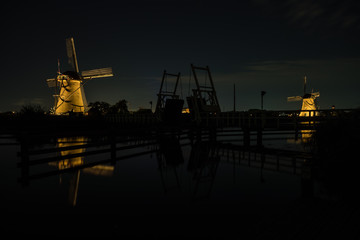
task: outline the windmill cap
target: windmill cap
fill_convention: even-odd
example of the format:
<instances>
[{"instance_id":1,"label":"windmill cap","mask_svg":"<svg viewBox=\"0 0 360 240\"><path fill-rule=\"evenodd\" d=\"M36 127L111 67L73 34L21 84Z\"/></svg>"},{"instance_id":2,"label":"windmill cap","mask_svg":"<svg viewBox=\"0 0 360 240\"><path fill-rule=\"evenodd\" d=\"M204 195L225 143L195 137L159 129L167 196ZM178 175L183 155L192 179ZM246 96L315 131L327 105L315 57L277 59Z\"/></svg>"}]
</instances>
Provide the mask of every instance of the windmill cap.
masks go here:
<instances>
[{"instance_id":1,"label":"windmill cap","mask_svg":"<svg viewBox=\"0 0 360 240\"><path fill-rule=\"evenodd\" d=\"M73 71L67 71L63 73L63 75L67 75L70 79L79 80L81 79L81 76L77 73Z\"/></svg>"},{"instance_id":2,"label":"windmill cap","mask_svg":"<svg viewBox=\"0 0 360 240\"><path fill-rule=\"evenodd\" d=\"M312 94L308 94L308 93L303 96L304 100L306 98L311 98L312 96Z\"/></svg>"}]
</instances>

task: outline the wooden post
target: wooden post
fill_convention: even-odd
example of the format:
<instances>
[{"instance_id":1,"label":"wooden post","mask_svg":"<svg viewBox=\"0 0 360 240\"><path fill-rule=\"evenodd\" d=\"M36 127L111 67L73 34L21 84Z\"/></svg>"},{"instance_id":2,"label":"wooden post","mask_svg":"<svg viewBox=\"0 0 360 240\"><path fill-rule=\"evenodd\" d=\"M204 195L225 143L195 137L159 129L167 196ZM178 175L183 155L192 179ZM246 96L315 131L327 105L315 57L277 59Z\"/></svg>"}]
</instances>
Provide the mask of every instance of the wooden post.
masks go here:
<instances>
[{"instance_id":1,"label":"wooden post","mask_svg":"<svg viewBox=\"0 0 360 240\"><path fill-rule=\"evenodd\" d=\"M229 112L227 114L227 127L229 127L230 126L229 121L230 121Z\"/></svg>"},{"instance_id":2,"label":"wooden post","mask_svg":"<svg viewBox=\"0 0 360 240\"><path fill-rule=\"evenodd\" d=\"M257 118L257 147L261 147L263 146L262 141L263 135L262 131L263 133L262 124L263 126L262 115L261 113L260 118Z\"/></svg>"},{"instance_id":3,"label":"wooden post","mask_svg":"<svg viewBox=\"0 0 360 240\"><path fill-rule=\"evenodd\" d=\"M238 115L238 121L239 119L238 123L238 127L241 128L242 126L242 114L240 111Z\"/></svg>"},{"instance_id":4,"label":"wooden post","mask_svg":"<svg viewBox=\"0 0 360 240\"><path fill-rule=\"evenodd\" d=\"M248 148L250 145L250 129L247 127L246 126L243 130L243 143L245 148Z\"/></svg>"},{"instance_id":5,"label":"wooden post","mask_svg":"<svg viewBox=\"0 0 360 240\"><path fill-rule=\"evenodd\" d=\"M29 178L28 180L29 174L29 164L28 145L28 137L23 135L21 138L20 145L21 163L21 182L23 187L25 187L29 185Z\"/></svg>"},{"instance_id":6,"label":"wooden post","mask_svg":"<svg viewBox=\"0 0 360 240\"><path fill-rule=\"evenodd\" d=\"M201 141L202 139L202 134L201 136L202 132L202 129L201 128L197 128L196 131L196 139L197 141Z\"/></svg>"},{"instance_id":7,"label":"wooden post","mask_svg":"<svg viewBox=\"0 0 360 240\"><path fill-rule=\"evenodd\" d=\"M111 151L111 156L112 164L115 165L116 161L116 136L113 132L110 137L109 135L109 137L111 142L110 141Z\"/></svg>"},{"instance_id":8,"label":"wooden post","mask_svg":"<svg viewBox=\"0 0 360 240\"><path fill-rule=\"evenodd\" d=\"M263 177L263 171L265 160L265 154L262 148L261 153L261 158L260 156L261 160L261 174L260 179L262 183L265 182L264 178Z\"/></svg>"},{"instance_id":9,"label":"wooden post","mask_svg":"<svg viewBox=\"0 0 360 240\"><path fill-rule=\"evenodd\" d=\"M294 156L292 159L293 169L294 167L293 171L293 174L296 174L296 159Z\"/></svg>"},{"instance_id":10,"label":"wooden post","mask_svg":"<svg viewBox=\"0 0 360 240\"><path fill-rule=\"evenodd\" d=\"M295 141L299 140L298 139L298 130L299 132L298 127L298 123L297 118L295 113L294 118L294 122L295 136Z\"/></svg>"},{"instance_id":11,"label":"wooden post","mask_svg":"<svg viewBox=\"0 0 360 240\"><path fill-rule=\"evenodd\" d=\"M212 142L216 142L217 136L217 132L215 127L211 127L209 130L209 140Z\"/></svg>"},{"instance_id":12,"label":"wooden post","mask_svg":"<svg viewBox=\"0 0 360 240\"><path fill-rule=\"evenodd\" d=\"M194 143L194 136L193 131L195 130L191 129L190 129L188 133L188 134L190 141L192 147Z\"/></svg>"},{"instance_id":13,"label":"wooden post","mask_svg":"<svg viewBox=\"0 0 360 240\"><path fill-rule=\"evenodd\" d=\"M236 182L236 177L235 179L236 173L236 167L235 154L234 149L232 149L233 161L233 180L235 184Z\"/></svg>"},{"instance_id":14,"label":"wooden post","mask_svg":"<svg viewBox=\"0 0 360 240\"><path fill-rule=\"evenodd\" d=\"M261 169L265 168L264 167L265 159L265 154L263 150L261 150Z\"/></svg>"},{"instance_id":15,"label":"wooden post","mask_svg":"<svg viewBox=\"0 0 360 240\"><path fill-rule=\"evenodd\" d=\"M262 141L262 136L263 138L262 134L263 136L262 132L262 128L260 126L257 131L257 145L258 147L262 147L263 146Z\"/></svg>"},{"instance_id":16,"label":"wooden post","mask_svg":"<svg viewBox=\"0 0 360 240\"><path fill-rule=\"evenodd\" d=\"M235 88L235 84L233 84L233 112L237 111L236 110L236 95Z\"/></svg>"},{"instance_id":17,"label":"wooden post","mask_svg":"<svg viewBox=\"0 0 360 240\"><path fill-rule=\"evenodd\" d=\"M210 114L208 113L206 113L206 125L208 128L209 124L209 120Z\"/></svg>"},{"instance_id":18,"label":"wooden post","mask_svg":"<svg viewBox=\"0 0 360 240\"><path fill-rule=\"evenodd\" d=\"M297 126L295 128L295 141L299 140L298 139L299 132Z\"/></svg>"}]
</instances>

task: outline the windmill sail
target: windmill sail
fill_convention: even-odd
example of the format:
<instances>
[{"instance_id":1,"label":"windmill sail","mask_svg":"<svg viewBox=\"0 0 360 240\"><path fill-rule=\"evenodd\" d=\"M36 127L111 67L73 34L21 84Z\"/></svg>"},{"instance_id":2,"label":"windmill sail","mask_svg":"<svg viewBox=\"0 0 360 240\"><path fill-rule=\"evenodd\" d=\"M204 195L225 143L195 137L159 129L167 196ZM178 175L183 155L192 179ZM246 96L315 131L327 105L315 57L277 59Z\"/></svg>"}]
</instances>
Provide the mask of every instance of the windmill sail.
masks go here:
<instances>
[{"instance_id":1,"label":"windmill sail","mask_svg":"<svg viewBox=\"0 0 360 240\"><path fill-rule=\"evenodd\" d=\"M46 82L47 80L48 87L53 88L51 87L56 87L56 80L54 79L47 79Z\"/></svg>"},{"instance_id":2,"label":"windmill sail","mask_svg":"<svg viewBox=\"0 0 360 240\"><path fill-rule=\"evenodd\" d=\"M77 60L76 53L75 49L74 40L73 38L68 38L67 40L66 38L66 43L67 51L68 61L71 66L72 66L74 71L78 73L79 71Z\"/></svg>"},{"instance_id":3,"label":"windmill sail","mask_svg":"<svg viewBox=\"0 0 360 240\"><path fill-rule=\"evenodd\" d=\"M303 98L300 96L290 96L292 97L288 97L287 100L288 102L297 101L301 101Z\"/></svg>"},{"instance_id":4,"label":"windmill sail","mask_svg":"<svg viewBox=\"0 0 360 240\"><path fill-rule=\"evenodd\" d=\"M316 93L311 93L312 97L316 98L320 97L320 92L314 92Z\"/></svg>"},{"instance_id":5,"label":"windmill sail","mask_svg":"<svg viewBox=\"0 0 360 240\"><path fill-rule=\"evenodd\" d=\"M98 78L107 77L112 77L113 75L112 68L110 67L106 68L103 68L91 70L82 71L82 73L81 74L84 79Z\"/></svg>"}]
</instances>

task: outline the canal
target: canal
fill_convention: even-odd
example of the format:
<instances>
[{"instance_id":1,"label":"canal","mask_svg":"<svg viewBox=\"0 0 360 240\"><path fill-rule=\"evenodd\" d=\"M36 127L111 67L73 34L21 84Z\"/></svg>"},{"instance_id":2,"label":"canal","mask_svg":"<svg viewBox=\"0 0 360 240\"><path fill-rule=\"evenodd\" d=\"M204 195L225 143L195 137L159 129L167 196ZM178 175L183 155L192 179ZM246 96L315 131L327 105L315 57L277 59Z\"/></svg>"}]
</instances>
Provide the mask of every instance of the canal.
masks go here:
<instances>
[{"instance_id":1,"label":"canal","mask_svg":"<svg viewBox=\"0 0 360 240\"><path fill-rule=\"evenodd\" d=\"M309 172L305 163L310 160L305 157L307 150L299 141L295 141L292 134L265 138L263 148L243 149L237 137L218 137L218 141L210 141L206 138L194 140L184 136L166 134L155 139L133 138L121 138L115 143L106 144L106 138L77 136L40 139L27 139L25 150L23 140L2 137L0 146L1 158L1 186L2 198L1 211L6 221L5 230L16 235L95 236L223 236L248 233L259 237L273 219L279 220L280 216L288 216L288 211L303 207L308 198L309 186L312 197L322 187L313 183L309 184ZM282 149L275 151L266 151L262 149Z\"/></svg>"}]
</instances>

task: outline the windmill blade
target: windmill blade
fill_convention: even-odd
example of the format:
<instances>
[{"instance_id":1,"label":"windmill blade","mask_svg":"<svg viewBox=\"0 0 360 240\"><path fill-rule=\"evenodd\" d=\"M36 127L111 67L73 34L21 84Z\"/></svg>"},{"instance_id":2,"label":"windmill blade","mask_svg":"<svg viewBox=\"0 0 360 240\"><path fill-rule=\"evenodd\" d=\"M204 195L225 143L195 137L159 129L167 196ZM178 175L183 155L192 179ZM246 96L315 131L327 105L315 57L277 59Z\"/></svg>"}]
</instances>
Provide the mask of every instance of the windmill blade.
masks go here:
<instances>
[{"instance_id":1,"label":"windmill blade","mask_svg":"<svg viewBox=\"0 0 360 240\"><path fill-rule=\"evenodd\" d=\"M301 101L303 98L300 96L291 96L293 97L288 97L287 100L288 102L297 101Z\"/></svg>"},{"instance_id":2,"label":"windmill blade","mask_svg":"<svg viewBox=\"0 0 360 240\"><path fill-rule=\"evenodd\" d=\"M316 93L311 93L312 97L314 97L315 98L320 97L320 92L314 92Z\"/></svg>"},{"instance_id":3,"label":"windmill blade","mask_svg":"<svg viewBox=\"0 0 360 240\"><path fill-rule=\"evenodd\" d=\"M52 88L50 87L56 87L56 79L47 79L46 81L48 85L48 87Z\"/></svg>"},{"instance_id":4,"label":"windmill blade","mask_svg":"<svg viewBox=\"0 0 360 240\"><path fill-rule=\"evenodd\" d=\"M82 71L82 74L81 74L84 79L98 78L107 77L112 77L113 75L112 68L110 67L106 68L103 68L90 70Z\"/></svg>"},{"instance_id":5,"label":"windmill blade","mask_svg":"<svg viewBox=\"0 0 360 240\"><path fill-rule=\"evenodd\" d=\"M77 60L75 48L74 41L73 37L66 39L66 43L68 59L69 64L72 66L74 71L78 73L79 71Z\"/></svg>"}]
</instances>

